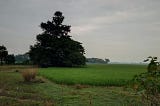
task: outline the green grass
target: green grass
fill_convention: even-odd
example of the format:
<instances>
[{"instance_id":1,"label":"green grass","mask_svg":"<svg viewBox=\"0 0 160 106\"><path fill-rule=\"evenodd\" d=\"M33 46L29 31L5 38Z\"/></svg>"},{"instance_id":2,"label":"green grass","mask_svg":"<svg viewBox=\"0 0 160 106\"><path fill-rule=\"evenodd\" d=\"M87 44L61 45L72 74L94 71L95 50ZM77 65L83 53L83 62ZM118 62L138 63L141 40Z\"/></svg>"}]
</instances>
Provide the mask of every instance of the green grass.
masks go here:
<instances>
[{"instance_id":1,"label":"green grass","mask_svg":"<svg viewBox=\"0 0 160 106\"><path fill-rule=\"evenodd\" d=\"M70 86L58 84L56 84L48 80L44 79L45 83L32 83L34 82L28 83L24 82L21 73L13 71L1 71L0 74L0 106L132 106L142 106L141 100L139 96L135 95L133 91L129 89L125 89L122 87L107 87L103 86L103 87L99 86L95 87L96 86L84 86L83 88L79 89L75 85ZM38 79L42 77L37 77L37 79Z\"/></svg>"},{"instance_id":2,"label":"green grass","mask_svg":"<svg viewBox=\"0 0 160 106\"><path fill-rule=\"evenodd\" d=\"M39 71L39 75L40 75L48 79L57 83L64 84L83 84L90 85L107 86L120 86L128 84L133 77L134 75L139 74L146 71L146 65L136 65L130 64L132 65L126 64L94 64L92 65L87 65L86 67L80 68L41 68Z\"/></svg>"}]
</instances>

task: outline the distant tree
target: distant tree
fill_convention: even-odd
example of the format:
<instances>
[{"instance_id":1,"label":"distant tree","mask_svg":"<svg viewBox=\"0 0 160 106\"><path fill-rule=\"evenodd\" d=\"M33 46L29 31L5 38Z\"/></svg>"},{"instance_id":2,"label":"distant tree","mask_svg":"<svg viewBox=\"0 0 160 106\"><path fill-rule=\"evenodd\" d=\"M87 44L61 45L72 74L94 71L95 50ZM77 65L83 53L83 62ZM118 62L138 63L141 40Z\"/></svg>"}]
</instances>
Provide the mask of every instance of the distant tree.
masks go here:
<instances>
[{"instance_id":1,"label":"distant tree","mask_svg":"<svg viewBox=\"0 0 160 106\"><path fill-rule=\"evenodd\" d=\"M104 63L102 64L107 63L111 61L108 59L102 60L104 59L96 58L88 58L86 59L88 63Z\"/></svg>"},{"instance_id":2,"label":"distant tree","mask_svg":"<svg viewBox=\"0 0 160 106\"><path fill-rule=\"evenodd\" d=\"M21 54L15 55L15 60L16 64L28 64L30 60L29 56L26 52L25 54Z\"/></svg>"},{"instance_id":3,"label":"distant tree","mask_svg":"<svg viewBox=\"0 0 160 106\"><path fill-rule=\"evenodd\" d=\"M1 64L5 63L6 58L8 54L8 52L5 46L1 45L3 46L0 46L0 64L3 65Z\"/></svg>"},{"instance_id":4,"label":"distant tree","mask_svg":"<svg viewBox=\"0 0 160 106\"><path fill-rule=\"evenodd\" d=\"M108 63L111 61L109 59L105 59L105 62Z\"/></svg>"},{"instance_id":5,"label":"distant tree","mask_svg":"<svg viewBox=\"0 0 160 106\"><path fill-rule=\"evenodd\" d=\"M9 54L6 58L6 64L14 64L15 62L15 57L12 53L10 56Z\"/></svg>"},{"instance_id":6,"label":"distant tree","mask_svg":"<svg viewBox=\"0 0 160 106\"><path fill-rule=\"evenodd\" d=\"M30 47L29 55L31 60L34 62L32 63L38 64L42 66L66 66L68 67L80 65L85 65L85 62L84 49L79 41L74 41L68 33L70 32L70 28L71 26L61 24L63 23L64 17L60 11L56 11L52 20L53 21L48 21L45 23L41 23L41 25L40 25L43 30L43 33L38 35L37 36L37 43L34 45Z\"/></svg>"}]
</instances>

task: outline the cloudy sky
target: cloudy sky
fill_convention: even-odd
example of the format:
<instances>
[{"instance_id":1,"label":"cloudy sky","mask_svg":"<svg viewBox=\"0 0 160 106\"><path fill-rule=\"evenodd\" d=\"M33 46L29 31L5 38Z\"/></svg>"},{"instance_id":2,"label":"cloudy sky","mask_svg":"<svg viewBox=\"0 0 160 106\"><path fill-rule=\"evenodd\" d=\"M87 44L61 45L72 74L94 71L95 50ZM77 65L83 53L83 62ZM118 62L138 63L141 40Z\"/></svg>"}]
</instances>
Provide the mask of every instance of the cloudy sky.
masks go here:
<instances>
[{"instance_id":1,"label":"cloudy sky","mask_svg":"<svg viewBox=\"0 0 160 106\"><path fill-rule=\"evenodd\" d=\"M140 62L144 59L149 56L156 56L160 57L160 0L0 0L0 45L5 45L10 53L19 54L25 53L29 50L29 46L34 44L36 41L36 35L42 32L39 26L41 22L46 22L47 20L51 20L54 13L56 10L62 11L65 17L64 24L71 25L71 32L70 34L74 40L82 42L84 47L86 51L86 57L108 58L112 61L117 62Z\"/></svg>"}]
</instances>

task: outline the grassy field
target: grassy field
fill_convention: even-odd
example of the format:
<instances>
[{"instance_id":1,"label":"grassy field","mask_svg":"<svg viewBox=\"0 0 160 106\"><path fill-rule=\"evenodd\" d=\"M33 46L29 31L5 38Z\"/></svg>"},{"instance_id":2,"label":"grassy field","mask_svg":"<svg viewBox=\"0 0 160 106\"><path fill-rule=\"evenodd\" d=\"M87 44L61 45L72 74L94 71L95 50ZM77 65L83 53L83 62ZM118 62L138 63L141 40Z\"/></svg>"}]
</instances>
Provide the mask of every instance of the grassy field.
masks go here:
<instances>
[{"instance_id":1,"label":"grassy field","mask_svg":"<svg viewBox=\"0 0 160 106\"><path fill-rule=\"evenodd\" d=\"M19 70L19 72L15 71L12 66L11 70L10 68L6 68L7 70L0 71L0 106L141 106L145 105L141 103L141 99L140 99L139 95L137 95L130 89L122 87L115 87L99 86L77 85L69 85L71 86L60 84L56 84L52 81L46 79L40 76L37 76L36 79L40 79L44 81L43 83L41 82L32 82L28 83L24 82L21 74L20 71L26 71L25 70L25 68L19 68L17 67L14 69ZM97 66L90 66L87 68L71 68L71 73L73 70L78 72L82 69L83 71L87 71L87 70L92 74L93 69L96 68L98 72L99 71L102 72L106 70L106 66L101 66L103 70L99 70L100 66L95 65ZM52 75L52 70L55 71L55 69L62 71L65 69L67 74L69 72L68 68L50 68L46 69L42 69L39 71L46 71L48 74L50 69ZM138 67L145 68L145 66L137 66L137 70L138 72ZM112 69L110 65L109 64L108 69ZM117 68L120 67L124 67L123 65L121 66L117 66ZM73 74L76 75L76 73ZM87 69L90 68L92 69Z\"/></svg>"},{"instance_id":2,"label":"grassy field","mask_svg":"<svg viewBox=\"0 0 160 106\"><path fill-rule=\"evenodd\" d=\"M91 65L87 65L86 67L80 68L41 68L39 71L39 75L40 75L48 79L57 83L64 84L69 84L67 85L76 84L84 84L89 85L108 86L120 86L128 84L133 77L134 75L139 74L146 71L146 65L142 65L126 64L95 64Z\"/></svg>"},{"instance_id":3,"label":"grassy field","mask_svg":"<svg viewBox=\"0 0 160 106\"><path fill-rule=\"evenodd\" d=\"M28 83L24 81L22 77L21 72L22 72L34 67L30 66L0 66L0 106L57 106L132 106L145 106L145 104L141 102L140 96L134 93L132 89L124 87L119 85L125 85L129 80L131 80L134 75L146 71L146 65L110 65L112 64L106 65L98 65L89 65L85 67L81 68L44 68L39 69L39 76L35 77L39 82L32 82ZM90 86L92 85L104 85L102 86ZM61 84L55 84L59 82ZM68 84L74 84L72 85L66 85Z\"/></svg>"}]
</instances>

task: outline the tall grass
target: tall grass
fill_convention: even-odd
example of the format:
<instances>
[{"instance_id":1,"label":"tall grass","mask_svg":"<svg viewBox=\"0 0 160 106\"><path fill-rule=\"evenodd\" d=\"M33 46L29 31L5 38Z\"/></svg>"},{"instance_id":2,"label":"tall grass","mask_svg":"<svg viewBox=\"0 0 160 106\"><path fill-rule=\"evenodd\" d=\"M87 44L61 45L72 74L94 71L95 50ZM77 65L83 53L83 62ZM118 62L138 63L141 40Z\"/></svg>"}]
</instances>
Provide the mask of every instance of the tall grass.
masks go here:
<instances>
[{"instance_id":1,"label":"tall grass","mask_svg":"<svg viewBox=\"0 0 160 106\"><path fill-rule=\"evenodd\" d=\"M83 68L44 68L40 69L39 74L40 75L45 77L57 83L69 84L82 84L91 85L108 86L120 86L128 84L133 77L135 75L146 71L146 65L136 65L120 64L122 65L116 64L103 65L99 64L96 64L92 65L88 65L87 67Z\"/></svg>"}]
</instances>

